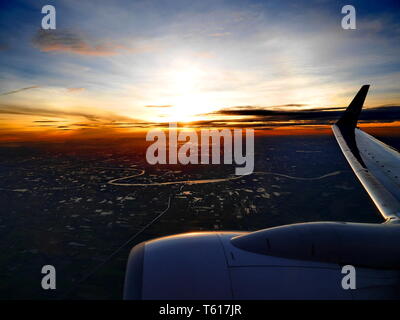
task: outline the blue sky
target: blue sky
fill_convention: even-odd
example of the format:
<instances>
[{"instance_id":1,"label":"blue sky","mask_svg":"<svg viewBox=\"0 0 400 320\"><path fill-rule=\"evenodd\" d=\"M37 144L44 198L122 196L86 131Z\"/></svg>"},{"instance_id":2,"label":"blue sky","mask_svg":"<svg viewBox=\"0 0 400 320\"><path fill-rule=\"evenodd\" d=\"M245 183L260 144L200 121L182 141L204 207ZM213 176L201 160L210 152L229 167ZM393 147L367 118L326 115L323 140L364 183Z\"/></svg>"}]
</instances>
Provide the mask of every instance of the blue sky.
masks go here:
<instances>
[{"instance_id":1,"label":"blue sky","mask_svg":"<svg viewBox=\"0 0 400 320\"><path fill-rule=\"evenodd\" d=\"M154 122L198 119L197 115L237 106L267 107L276 109L288 104L301 104L305 108L344 107L362 84L368 83L372 85L366 107L400 104L400 5L398 1L277 1L172 1L2 1L0 16L0 107L2 124L10 126L10 122L22 125L40 119L63 119L77 121L83 116L86 120L92 116L105 121L125 120ZM57 11L57 30L41 31L41 7L46 4L53 4ZM342 30L341 25L341 7L347 4L353 4L357 13L357 30Z\"/></svg>"}]
</instances>

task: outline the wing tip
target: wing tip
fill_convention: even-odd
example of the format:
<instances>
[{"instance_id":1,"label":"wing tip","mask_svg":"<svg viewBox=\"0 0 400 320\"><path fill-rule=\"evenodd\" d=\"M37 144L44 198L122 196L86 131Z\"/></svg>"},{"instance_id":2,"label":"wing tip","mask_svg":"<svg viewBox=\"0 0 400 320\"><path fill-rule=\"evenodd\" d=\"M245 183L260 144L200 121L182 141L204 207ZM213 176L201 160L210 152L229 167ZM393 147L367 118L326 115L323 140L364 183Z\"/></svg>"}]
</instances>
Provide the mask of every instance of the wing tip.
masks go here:
<instances>
[{"instance_id":1,"label":"wing tip","mask_svg":"<svg viewBox=\"0 0 400 320\"><path fill-rule=\"evenodd\" d=\"M354 129L357 124L359 115L361 111L370 86L369 84L364 84L359 90L341 117L336 123L337 127L345 128Z\"/></svg>"}]
</instances>

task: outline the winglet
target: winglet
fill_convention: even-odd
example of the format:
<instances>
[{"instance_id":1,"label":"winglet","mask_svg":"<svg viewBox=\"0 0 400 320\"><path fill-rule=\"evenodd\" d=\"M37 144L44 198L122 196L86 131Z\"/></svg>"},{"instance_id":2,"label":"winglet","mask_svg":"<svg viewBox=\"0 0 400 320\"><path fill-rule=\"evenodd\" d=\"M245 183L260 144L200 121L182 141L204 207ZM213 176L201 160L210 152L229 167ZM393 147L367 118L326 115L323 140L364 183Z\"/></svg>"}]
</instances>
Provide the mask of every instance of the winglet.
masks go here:
<instances>
[{"instance_id":1,"label":"winglet","mask_svg":"<svg viewBox=\"0 0 400 320\"><path fill-rule=\"evenodd\" d=\"M354 98L345 111L341 117L337 122L336 125L341 128L353 129L356 127L359 115L362 109L370 85L363 85Z\"/></svg>"},{"instance_id":2,"label":"winglet","mask_svg":"<svg viewBox=\"0 0 400 320\"><path fill-rule=\"evenodd\" d=\"M332 127L333 132L338 143L343 153L357 177L371 198L386 221L392 223L400 223L400 194L398 181L395 181L400 174L397 165L400 160L400 154L396 151L370 135L356 128L358 118L368 91L370 85L363 85L341 117Z\"/></svg>"}]
</instances>

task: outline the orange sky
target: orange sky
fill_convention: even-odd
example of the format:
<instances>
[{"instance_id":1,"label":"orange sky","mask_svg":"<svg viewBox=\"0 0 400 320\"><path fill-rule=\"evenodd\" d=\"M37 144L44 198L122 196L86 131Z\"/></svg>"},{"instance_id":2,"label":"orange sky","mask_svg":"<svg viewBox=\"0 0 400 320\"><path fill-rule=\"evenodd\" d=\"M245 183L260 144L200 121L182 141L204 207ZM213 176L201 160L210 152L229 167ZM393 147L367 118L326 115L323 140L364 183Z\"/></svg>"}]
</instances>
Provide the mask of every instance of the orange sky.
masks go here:
<instances>
[{"instance_id":1,"label":"orange sky","mask_svg":"<svg viewBox=\"0 0 400 320\"><path fill-rule=\"evenodd\" d=\"M373 9L364 1L356 5L365 12L357 17L357 30L344 30L340 25L341 14L337 4L327 1L306 2L277 1L274 9L268 1L241 2L216 0L151 2L153 1L123 1L118 4L107 1L86 1L78 7L69 1L54 1L61 18L56 30L42 30L37 26L42 4L32 1L21 7L11 2L0 13L4 27L0 31L0 141L24 141L50 139L85 139L135 134L164 122L177 122L196 123L196 127L219 126L265 126L264 134L319 134L330 130L322 127L299 126L300 123L319 125L334 121L337 115L316 122L311 118L292 118L286 114L272 121L268 116L251 119L247 122L220 112L237 108L257 108L284 113L345 108L363 84L372 84L364 109L390 106L400 109L399 20L392 7L376 2ZM388 123L394 119L392 110L392 118L369 119L386 121L379 130L388 134L397 134L398 123ZM18 20L18 28L13 27Z\"/></svg>"},{"instance_id":2,"label":"orange sky","mask_svg":"<svg viewBox=\"0 0 400 320\"><path fill-rule=\"evenodd\" d=\"M70 130L65 131L52 128L42 128L35 130L0 130L0 142L4 144L16 142L57 142L79 140L96 140L94 139L116 140L126 138L137 138L145 140L145 136L148 129L141 128L137 129L123 129L101 127ZM306 126L279 126L261 129L255 129L256 135L311 135L332 134L330 125L317 125L315 126L310 125ZM373 123L361 124L358 126L365 131L373 135L400 136L400 121L389 123ZM191 128L187 123L186 128ZM200 130L198 127L196 130Z\"/></svg>"}]
</instances>

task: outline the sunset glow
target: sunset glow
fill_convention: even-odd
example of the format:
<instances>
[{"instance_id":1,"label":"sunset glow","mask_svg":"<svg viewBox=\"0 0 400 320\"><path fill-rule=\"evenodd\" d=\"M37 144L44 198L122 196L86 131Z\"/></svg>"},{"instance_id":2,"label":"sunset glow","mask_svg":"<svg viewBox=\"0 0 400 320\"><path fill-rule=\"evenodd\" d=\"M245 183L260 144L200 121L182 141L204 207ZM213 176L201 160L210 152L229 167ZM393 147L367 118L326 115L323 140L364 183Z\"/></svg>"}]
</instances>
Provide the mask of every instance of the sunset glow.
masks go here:
<instances>
[{"instance_id":1,"label":"sunset glow","mask_svg":"<svg viewBox=\"0 0 400 320\"><path fill-rule=\"evenodd\" d=\"M0 43L1 73L0 108L1 141L27 133L69 136L73 131L87 136L139 130L172 122L179 122L185 126L252 126L274 128L278 126L326 125L335 120L336 114L322 120L302 116L305 111L328 111L346 107L361 84L371 83L371 91L366 102L366 108L379 108L383 106L400 106L400 71L397 62L399 52L398 27L396 20L385 12L375 12L373 20L362 10L357 21L358 31L346 32L337 26L341 15L335 6L316 7L298 16L296 5L286 4L285 9L257 2L247 6L234 2L228 5L218 1L208 5L202 1L187 7L179 2L170 3L167 9L146 3L122 1L124 5L111 7L107 2L77 8L68 1L59 1L60 23L54 31L39 30L27 21L20 24L18 40L5 28L1 31L4 44ZM14 16L40 9L40 4L30 4L35 8L9 7L2 19L5 24ZM393 122L382 115L375 121ZM255 110L262 110L263 115L251 116ZM240 110L241 114L228 114L228 110ZM274 111L274 116L265 116L268 111ZM352 55L346 53L351 47ZM104 18L100 24L99 15Z\"/></svg>"}]
</instances>

